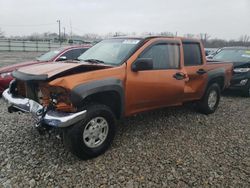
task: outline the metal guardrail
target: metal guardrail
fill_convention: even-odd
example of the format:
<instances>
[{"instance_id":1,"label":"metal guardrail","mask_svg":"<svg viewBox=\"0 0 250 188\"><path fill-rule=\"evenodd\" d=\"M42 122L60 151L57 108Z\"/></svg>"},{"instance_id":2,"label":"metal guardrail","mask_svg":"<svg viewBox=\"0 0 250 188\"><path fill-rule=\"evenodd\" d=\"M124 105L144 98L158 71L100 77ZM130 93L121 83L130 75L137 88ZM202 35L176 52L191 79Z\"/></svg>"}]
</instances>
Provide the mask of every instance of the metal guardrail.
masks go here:
<instances>
[{"instance_id":1,"label":"metal guardrail","mask_svg":"<svg viewBox=\"0 0 250 188\"><path fill-rule=\"evenodd\" d=\"M37 41L27 41L21 40L23 41L18 40L14 40L8 39L7 40L3 39L4 40L0 40L0 51L15 51L32 52L40 52L49 51L52 49L54 49L63 46L62 44L58 43L49 42Z\"/></svg>"}]
</instances>

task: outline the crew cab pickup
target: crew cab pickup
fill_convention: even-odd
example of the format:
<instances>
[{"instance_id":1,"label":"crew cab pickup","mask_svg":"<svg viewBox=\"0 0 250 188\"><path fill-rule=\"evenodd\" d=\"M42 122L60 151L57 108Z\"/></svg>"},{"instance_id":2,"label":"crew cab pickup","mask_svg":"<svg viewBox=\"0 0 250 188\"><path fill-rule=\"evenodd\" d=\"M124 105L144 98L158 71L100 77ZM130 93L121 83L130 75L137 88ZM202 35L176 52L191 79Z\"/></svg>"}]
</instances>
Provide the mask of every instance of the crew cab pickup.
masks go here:
<instances>
[{"instance_id":1,"label":"crew cab pickup","mask_svg":"<svg viewBox=\"0 0 250 188\"><path fill-rule=\"evenodd\" d=\"M221 91L229 86L232 75L232 64L226 63L207 64L204 50L200 41L193 39L151 36L149 37L126 37L103 40L88 50L79 57L79 61L70 61L62 63L41 64L22 68L12 73L14 78L8 89L3 92L3 96L9 103L8 112L22 111L31 113L36 121L36 126L39 130L56 128L62 131L64 144L73 153L81 159L87 159L95 157L106 151L114 138L117 119L150 110L164 107L181 105L185 102L195 101L200 112L207 114L215 112L219 103Z\"/></svg>"}]
</instances>

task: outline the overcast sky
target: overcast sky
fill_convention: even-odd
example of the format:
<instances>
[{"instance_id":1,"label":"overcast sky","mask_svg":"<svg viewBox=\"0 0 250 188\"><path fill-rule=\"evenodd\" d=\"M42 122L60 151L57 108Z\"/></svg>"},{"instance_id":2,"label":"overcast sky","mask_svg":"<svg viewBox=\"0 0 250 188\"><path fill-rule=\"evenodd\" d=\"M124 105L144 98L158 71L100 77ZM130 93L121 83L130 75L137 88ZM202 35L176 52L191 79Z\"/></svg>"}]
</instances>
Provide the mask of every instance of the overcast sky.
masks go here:
<instances>
[{"instance_id":1,"label":"overcast sky","mask_svg":"<svg viewBox=\"0 0 250 188\"><path fill-rule=\"evenodd\" d=\"M166 31L173 32L178 32L178 36L187 33L191 33L195 34L204 33L208 33L212 38L234 39L238 39L240 35L246 34L250 35L250 0L0 0L0 28L7 35L26 35L37 32L40 33L47 32L58 32L58 25L56 20L60 19L62 23L62 27L66 27L66 32L70 32L70 22L71 20L73 33L80 34L91 33L104 34L110 32L134 32L138 33L147 32L162 32Z\"/></svg>"}]
</instances>

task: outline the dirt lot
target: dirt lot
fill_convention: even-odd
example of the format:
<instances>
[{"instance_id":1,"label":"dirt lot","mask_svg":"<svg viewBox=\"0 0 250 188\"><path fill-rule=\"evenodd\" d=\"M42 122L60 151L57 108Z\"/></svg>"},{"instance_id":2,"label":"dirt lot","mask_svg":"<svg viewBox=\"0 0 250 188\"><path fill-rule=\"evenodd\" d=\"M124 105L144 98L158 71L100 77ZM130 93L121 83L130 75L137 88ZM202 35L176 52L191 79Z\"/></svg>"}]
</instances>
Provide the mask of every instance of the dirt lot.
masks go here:
<instances>
[{"instance_id":1,"label":"dirt lot","mask_svg":"<svg viewBox=\"0 0 250 188\"><path fill-rule=\"evenodd\" d=\"M43 187L47 186L54 187L177 187L250 187L250 99L238 97L236 93L228 93L222 97L217 113L208 116L197 113L192 105L175 108L170 108L142 114L120 122L116 138L111 148L103 155L95 159L87 161L80 161L65 150L61 142L53 136L40 136L32 125L34 121L28 116L24 114L7 114L6 105L0 98L0 187ZM21 60L32 58L38 54L32 53L27 54L21 53L0 53L0 65L17 62Z\"/></svg>"}]
</instances>

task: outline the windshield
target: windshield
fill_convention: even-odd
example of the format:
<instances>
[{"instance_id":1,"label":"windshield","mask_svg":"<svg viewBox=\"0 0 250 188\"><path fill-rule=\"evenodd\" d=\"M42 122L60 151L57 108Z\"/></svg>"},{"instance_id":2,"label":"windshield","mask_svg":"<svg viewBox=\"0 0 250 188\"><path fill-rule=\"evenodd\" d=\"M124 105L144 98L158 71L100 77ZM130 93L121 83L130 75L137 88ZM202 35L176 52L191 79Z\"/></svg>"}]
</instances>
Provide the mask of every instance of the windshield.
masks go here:
<instances>
[{"instance_id":1,"label":"windshield","mask_svg":"<svg viewBox=\"0 0 250 188\"><path fill-rule=\"evenodd\" d=\"M213 58L213 60L223 61L240 62L250 62L250 48L249 50L239 49L222 49L221 51L216 54Z\"/></svg>"},{"instance_id":2,"label":"windshield","mask_svg":"<svg viewBox=\"0 0 250 188\"><path fill-rule=\"evenodd\" d=\"M81 61L91 61L96 60L105 64L120 65L122 62L136 45L141 41L137 39L107 39L109 40L104 40L98 43L94 46L88 50L78 58Z\"/></svg>"},{"instance_id":3,"label":"windshield","mask_svg":"<svg viewBox=\"0 0 250 188\"><path fill-rule=\"evenodd\" d=\"M60 53L61 53L63 49L59 49L51 51L50 51L44 54L39 57L35 58L39 61L50 61Z\"/></svg>"}]
</instances>

